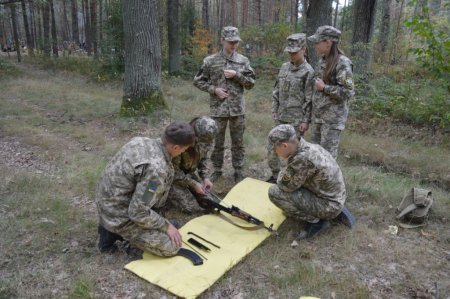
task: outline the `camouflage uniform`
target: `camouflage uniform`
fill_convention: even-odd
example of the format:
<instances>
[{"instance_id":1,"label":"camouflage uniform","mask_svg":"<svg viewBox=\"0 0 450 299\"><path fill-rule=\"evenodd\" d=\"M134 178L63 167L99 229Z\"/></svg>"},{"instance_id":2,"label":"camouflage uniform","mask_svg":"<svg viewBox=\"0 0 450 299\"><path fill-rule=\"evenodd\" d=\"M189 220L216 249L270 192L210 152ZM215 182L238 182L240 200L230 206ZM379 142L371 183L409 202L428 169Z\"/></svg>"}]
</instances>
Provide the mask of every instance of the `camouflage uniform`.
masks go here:
<instances>
[{"instance_id":1,"label":"camouflage uniform","mask_svg":"<svg viewBox=\"0 0 450 299\"><path fill-rule=\"evenodd\" d=\"M217 129L217 126L214 120L208 117L201 117L194 121L192 125L196 134L197 140L193 148L191 147L183 153L172 160L175 168L175 176L174 181L169 193L168 199L174 206L178 206L182 211L190 213L198 212L203 210L197 203L195 197L201 196L194 191L196 184L205 179L209 178L207 163Z\"/></svg>"},{"instance_id":2,"label":"camouflage uniform","mask_svg":"<svg viewBox=\"0 0 450 299\"><path fill-rule=\"evenodd\" d=\"M170 156L160 139L152 139L140 137L135 137L125 145L121 149L112 159L105 168L96 190L96 201L100 224L109 231L119 235L140 249L162 256L174 256L180 249L173 245L169 237L166 233L169 221L156 212L164 206L171 185L174 177L174 170Z\"/></svg>"},{"instance_id":3,"label":"camouflage uniform","mask_svg":"<svg viewBox=\"0 0 450 299\"><path fill-rule=\"evenodd\" d=\"M269 197L271 201L281 209L289 216L293 216L309 222L315 222L319 219L331 220L339 215L344 205L346 196L346 191L342 173L334 158L330 154L319 145L306 142L304 139L300 139L296 151L287 160L287 167L281 171L277 181L277 185L271 186L269 190ZM296 136L294 128L290 125L280 125L271 130L268 137L269 143L269 150L273 150L274 145L284 142Z\"/></svg>"},{"instance_id":4,"label":"camouflage uniform","mask_svg":"<svg viewBox=\"0 0 450 299\"><path fill-rule=\"evenodd\" d=\"M293 125L299 138L304 134L298 130L301 122L309 123L311 115L312 84L312 78L315 72L306 60L302 64L296 65L291 62L287 62L283 64L279 72L272 95L272 113L277 113L277 117L274 127L281 124L289 124ZM288 36L287 41L287 46L284 52L297 52L306 46L306 36L302 32ZM277 155L272 151L268 151L268 164L272 171L274 179L276 178L280 170L280 161Z\"/></svg>"},{"instance_id":5,"label":"camouflage uniform","mask_svg":"<svg viewBox=\"0 0 450 299\"><path fill-rule=\"evenodd\" d=\"M245 151L243 141L243 136L245 128L245 103L243 95L244 89L250 89L254 86L255 80L255 74L250 65L248 58L235 52L229 58L223 51L209 56L204 59L202 67L196 75L193 81L194 86L210 94L210 112L211 116L216 122L218 126L218 132L215 139L215 146L211 158L215 170L220 172L223 164L225 133L228 122L230 129L232 160L232 164L236 171L240 171L243 168ZM240 41L238 29L234 27L224 27L222 31L222 38L227 41ZM215 89L219 87L224 88L229 94L227 98L221 100L215 93ZM224 75L224 70L232 70L236 71L236 77L227 80Z\"/></svg>"},{"instance_id":6,"label":"camouflage uniform","mask_svg":"<svg viewBox=\"0 0 450 299\"><path fill-rule=\"evenodd\" d=\"M351 60L345 56L340 55L338 62L329 82L325 82L325 87L323 91L319 91L315 90L313 94L312 107L312 113L314 125L312 131L312 141L319 144L330 152L334 158L337 158L341 131L344 129L348 114L348 101L354 96L354 87L352 75L353 67ZM341 32L331 26L322 26L317 29L315 34L307 39L317 43L322 40L331 40L338 43ZM323 78L325 67L326 69L326 59L320 58L316 67L315 78Z\"/></svg>"}]
</instances>

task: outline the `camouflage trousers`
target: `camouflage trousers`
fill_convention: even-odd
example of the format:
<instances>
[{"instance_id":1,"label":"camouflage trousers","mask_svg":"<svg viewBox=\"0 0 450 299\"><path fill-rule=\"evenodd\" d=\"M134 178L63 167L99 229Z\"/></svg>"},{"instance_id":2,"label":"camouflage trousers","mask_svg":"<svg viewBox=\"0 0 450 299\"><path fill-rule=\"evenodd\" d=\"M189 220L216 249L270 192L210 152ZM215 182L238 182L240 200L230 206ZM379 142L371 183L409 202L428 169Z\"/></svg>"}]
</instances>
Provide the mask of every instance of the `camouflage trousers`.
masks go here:
<instances>
[{"instance_id":1,"label":"camouflage trousers","mask_svg":"<svg viewBox=\"0 0 450 299\"><path fill-rule=\"evenodd\" d=\"M187 187L181 186L177 184L173 184L169 192L168 199L168 203L174 207L180 209L182 212L190 214L197 213L204 211L198 204L195 198L195 192Z\"/></svg>"},{"instance_id":2,"label":"camouflage trousers","mask_svg":"<svg viewBox=\"0 0 450 299\"><path fill-rule=\"evenodd\" d=\"M274 185L269 188L269 197L272 203L273 203L282 210L288 216L298 218L305 221L314 223L318 221L318 219L331 220L338 216L343 206L339 203L323 199L318 197L307 189L301 188L293 192L287 192L280 189L277 185Z\"/></svg>"},{"instance_id":3,"label":"camouflage trousers","mask_svg":"<svg viewBox=\"0 0 450 299\"><path fill-rule=\"evenodd\" d=\"M323 123L314 123L312 130L312 142L318 144L319 144L331 154L333 158L337 159L340 139L341 130L333 128L334 125Z\"/></svg>"},{"instance_id":4,"label":"camouflage trousers","mask_svg":"<svg viewBox=\"0 0 450 299\"><path fill-rule=\"evenodd\" d=\"M272 172L272 176L276 179L280 171L280 159L276 153L272 150L268 152L267 158L268 160L268 165ZM303 133L299 131L299 127L298 123L297 125L291 123L278 120L276 120L274 126L272 127L275 127L281 124L290 124L294 126L296 133L298 138L303 137Z\"/></svg>"},{"instance_id":5,"label":"camouflage trousers","mask_svg":"<svg viewBox=\"0 0 450 299\"><path fill-rule=\"evenodd\" d=\"M243 137L245 129L245 114L240 116L228 117L213 117L218 127L218 131L215 137L215 142L214 149L211 155L211 160L215 171L219 171L222 169L224 156L224 149L225 135L228 122L229 126L231 141L232 165L235 170L241 170L243 166L244 162L245 149L244 146Z\"/></svg>"},{"instance_id":6,"label":"camouflage trousers","mask_svg":"<svg viewBox=\"0 0 450 299\"><path fill-rule=\"evenodd\" d=\"M173 256L177 254L179 248L172 243L168 235L164 232L154 229L148 229L141 227L131 221L129 224L114 232L121 236L131 244L136 247L144 251L150 252L156 255L161 256Z\"/></svg>"}]
</instances>

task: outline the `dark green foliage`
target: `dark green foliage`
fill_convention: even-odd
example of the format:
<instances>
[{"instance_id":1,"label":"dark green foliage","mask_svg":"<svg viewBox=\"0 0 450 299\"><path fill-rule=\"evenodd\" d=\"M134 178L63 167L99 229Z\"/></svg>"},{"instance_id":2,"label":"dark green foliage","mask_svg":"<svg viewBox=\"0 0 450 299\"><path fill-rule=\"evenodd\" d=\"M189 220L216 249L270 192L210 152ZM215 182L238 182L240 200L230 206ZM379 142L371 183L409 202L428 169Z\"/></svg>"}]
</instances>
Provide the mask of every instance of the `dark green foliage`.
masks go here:
<instances>
[{"instance_id":1,"label":"dark green foliage","mask_svg":"<svg viewBox=\"0 0 450 299\"><path fill-rule=\"evenodd\" d=\"M423 72L423 70L412 70L402 69L401 72L378 76L372 79L371 89L366 96L360 96L363 91L357 90L355 100L351 102L352 108L352 113L359 118L378 117L382 118L389 117L404 122L416 125L429 126L446 130L450 130L450 103L449 92L446 87L444 80L434 79L429 79L430 75Z\"/></svg>"},{"instance_id":2,"label":"dark green foliage","mask_svg":"<svg viewBox=\"0 0 450 299\"><path fill-rule=\"evenodd\" d=\"M121 1L115 0L110 2L107 13L107 18L103 30L105 38L102 42L102 54L100 57L100 65L99 76L100 80L108 80L121 78L124 71L124 43L123 45L124 37Z\"/></svg>"},{"instance_id":3,"label":"dark green foliage","mask_svg":"<svg viewBox=\"0 0 450 299\"><path fill-rule=\"evenodd\" d=\"M446 26L442 26L442 28L438 28L437 23L438 20L431 20L428 7L425 4L420 15L410 18L405 21L405 25L410 28L414 34L418 37L419 43L415 46L408 49L408 52L416 55L416 60L419 64L428 69L437 77L444 77L450 80L450 37L449 33L450 27ZM445 6L450 7L450 2Z\"/></svg>"},{"instance_id":4,"label":"dark green foliage","mask_svg":"<svg viewBox=\"0 0 450 299\"><path fill-rule=\"evenodd\" d=\"M123 98L121 107L120 112L120 117L132 117L149 115L157 111L162 110L167 110L167 105L164 99L162 92L158 90L154 90L146 96L139 99L131 99L127 97Z\"/></svg>"}]
</instances>

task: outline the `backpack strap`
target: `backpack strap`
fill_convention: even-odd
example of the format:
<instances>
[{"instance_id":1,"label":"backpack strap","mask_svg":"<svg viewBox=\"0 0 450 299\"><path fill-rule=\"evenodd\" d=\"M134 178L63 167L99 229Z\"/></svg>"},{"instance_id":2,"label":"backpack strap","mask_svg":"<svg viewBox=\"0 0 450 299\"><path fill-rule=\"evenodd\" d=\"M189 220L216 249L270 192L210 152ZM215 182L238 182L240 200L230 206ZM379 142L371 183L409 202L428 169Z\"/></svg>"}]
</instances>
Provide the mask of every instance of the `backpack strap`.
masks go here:
<instances>
[{"instance_id":1,"label":"backpack strap","mask_svg":"<svg viewBox=\"0 0 450 299\"><path fill-rule=\"evenodd\" d=\"M409 213L417 208L416 204L413 203L409 205L400 212L396 217L398 219L402 218L405 215Z\"/></svg>"}]
</instances>

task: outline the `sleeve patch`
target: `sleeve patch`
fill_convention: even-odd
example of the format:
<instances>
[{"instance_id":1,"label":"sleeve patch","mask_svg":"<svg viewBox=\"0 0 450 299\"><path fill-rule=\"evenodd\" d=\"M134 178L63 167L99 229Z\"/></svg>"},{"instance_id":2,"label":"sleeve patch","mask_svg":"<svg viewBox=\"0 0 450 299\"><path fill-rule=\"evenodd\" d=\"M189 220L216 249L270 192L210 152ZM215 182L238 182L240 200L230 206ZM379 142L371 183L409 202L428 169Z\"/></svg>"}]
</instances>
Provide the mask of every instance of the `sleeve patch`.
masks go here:
<instances>
[{"instance_id":1,"label":"sleeve patch","mask_svg":"<svg viewBox=\"0 0 450 299\"><path fill-rule=\"evenodd\" d=\"M143 197L142 199L144 203L150 203L151 199L152 201L153 196L157 189L157 183L153 181L150 181L143 195Z\"/></svg>"},{"instance_id":2,"label":"sleeve patch","mask_svg":"<svg viewBox=\"0 0 450 299\"><path fill-rule=\"evenodd\" d=\"M347 78L345 81L345 86L350 89L353 89L354 85L353 80L352 78Z\"/></svg>"}]
</instances>

